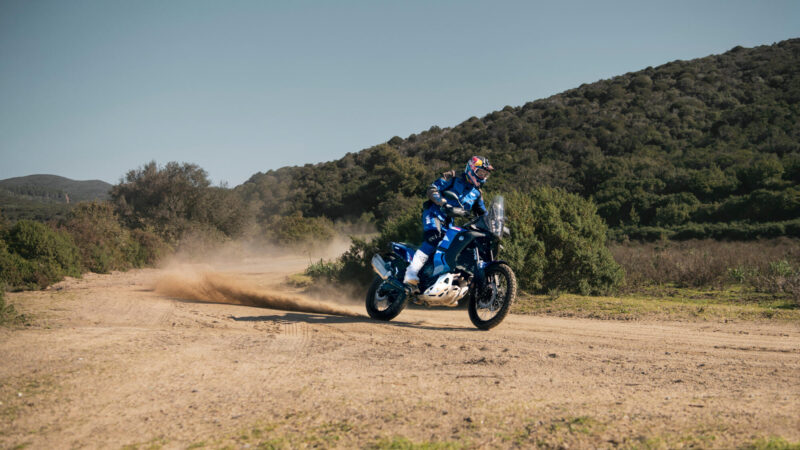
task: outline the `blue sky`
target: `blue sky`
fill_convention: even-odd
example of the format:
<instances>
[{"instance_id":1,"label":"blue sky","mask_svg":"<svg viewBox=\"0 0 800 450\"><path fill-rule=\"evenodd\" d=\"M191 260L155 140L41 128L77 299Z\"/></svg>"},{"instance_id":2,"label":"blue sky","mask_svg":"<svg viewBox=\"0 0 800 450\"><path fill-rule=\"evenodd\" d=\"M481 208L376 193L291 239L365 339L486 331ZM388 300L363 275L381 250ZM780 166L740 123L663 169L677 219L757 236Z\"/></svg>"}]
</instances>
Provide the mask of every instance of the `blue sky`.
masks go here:
<instances>
[{"instance_id":1,"label":"blue sky","mask_svg":"<svg viewBox=\"0 0 800 450\"><path fill-rule=\"evenodd\" d=\"M800 36L800 1L468 1L340 1L68 0L0 0L0 179L37 173L52 173L75 179L101 179L115 184L126 172L151 160L193 162L206 169L214 183L240 184L258 171L330 160L384 142L396 135L404 137L436 125L445 128L509 105L515 106L591 82L679 59L692 59L726 51L737 45L752 47Z\"/></svg>"}]
</instances>

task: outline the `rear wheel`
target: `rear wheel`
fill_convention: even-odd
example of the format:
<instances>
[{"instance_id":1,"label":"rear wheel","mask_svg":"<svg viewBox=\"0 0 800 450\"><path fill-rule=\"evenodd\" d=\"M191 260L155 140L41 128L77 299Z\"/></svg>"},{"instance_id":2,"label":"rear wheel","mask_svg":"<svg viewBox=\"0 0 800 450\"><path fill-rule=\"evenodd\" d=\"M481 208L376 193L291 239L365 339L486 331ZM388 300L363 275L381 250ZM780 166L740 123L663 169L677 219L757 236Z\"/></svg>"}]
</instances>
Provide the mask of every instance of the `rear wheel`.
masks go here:
<instances>
[{"instance_id":1,"label":"rear wheel","mask_svg":"<svg viewBox=\"0 0 800 450\"><path fill-rule=\"evenodd\" d=\"M509 266L501 262L488 267L485 271L486 284L483 289L475 288L469 300L468 310L471 321L478 329L487 330L500 324L507 314L516 296L517 286L515 275Z\"/></svg>"},{"instance_id":2,"label":"rear wheel","mask_svg":"<svg viewBox=\"0 0 800 450\"><path fill-rule=\"evenodd\" d=\"M399 291L385 283L384 280L376 276L369 289L366 298L366 308L370 317L374 319L387 321L391 320L401 313L407 303L407 297L405 293Z\"/></svg>"}]
</instances>

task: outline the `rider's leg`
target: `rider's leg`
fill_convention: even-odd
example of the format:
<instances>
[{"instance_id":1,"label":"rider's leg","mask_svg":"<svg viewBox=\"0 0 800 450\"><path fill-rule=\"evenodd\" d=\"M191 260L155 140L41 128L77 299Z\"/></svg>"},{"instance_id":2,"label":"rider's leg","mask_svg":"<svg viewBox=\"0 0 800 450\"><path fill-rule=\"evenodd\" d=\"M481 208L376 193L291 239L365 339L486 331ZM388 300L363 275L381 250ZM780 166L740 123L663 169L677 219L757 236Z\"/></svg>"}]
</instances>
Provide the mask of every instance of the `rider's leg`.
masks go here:
<instances>
[{"instance_id":1,"label":"rider's leg","mask_svg":"<svg viewBox=\"0 0 800 450\"><path fill-rule=\"evenodd\" d=\"M438 219L426 220L426 217L423 217L424 231L424 240L419 250L416 251L409 266L406 271L403 283L415 286L419 283L418 273L427 261L430 255L434 253L436 246L442 237L441 227L438 222Z\"/></svg>"},{"instance_id":2,"label":"rider's leg","mask_svg":"<svg viewBox=\"0 0 800 450\"><path fill-rule=\"evenodd\" d=\"M415 253L413 257L411 262L406 270L404 278L404 283L410 285L417 286L419 282L418 273L422 268L427 261L429 257L422 249L418 249Z\"/></svg>"}]
</instances>

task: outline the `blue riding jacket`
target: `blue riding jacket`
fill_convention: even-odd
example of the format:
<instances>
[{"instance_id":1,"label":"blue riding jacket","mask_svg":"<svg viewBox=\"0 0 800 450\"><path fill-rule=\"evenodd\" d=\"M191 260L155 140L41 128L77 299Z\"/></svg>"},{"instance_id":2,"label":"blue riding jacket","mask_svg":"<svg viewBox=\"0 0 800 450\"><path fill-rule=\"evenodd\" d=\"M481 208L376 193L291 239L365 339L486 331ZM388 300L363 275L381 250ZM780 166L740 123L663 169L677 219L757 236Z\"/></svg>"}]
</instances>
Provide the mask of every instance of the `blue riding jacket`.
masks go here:
<instances>
[{"instance_id":1,"label":"blue riding jacket","mask_svg":"<svg viewBox=\"0 0 800 450\"><path fill-rule=\"evenodd\" d=\"M442 226L446 227L450 225L453 219L446 215L442 207L447 203L454 207L460 207L454 200L444 197L441 193L445 191L450 191L456 194L465 210L471 211L477 215L483 215L487 213L481 191L465 179L463 174L457 175L453 172L447 172L429 186L427 193L430 201L426 203L422 216L423 226L423 231L441 230Z\"/></svg>"}]
</instances>

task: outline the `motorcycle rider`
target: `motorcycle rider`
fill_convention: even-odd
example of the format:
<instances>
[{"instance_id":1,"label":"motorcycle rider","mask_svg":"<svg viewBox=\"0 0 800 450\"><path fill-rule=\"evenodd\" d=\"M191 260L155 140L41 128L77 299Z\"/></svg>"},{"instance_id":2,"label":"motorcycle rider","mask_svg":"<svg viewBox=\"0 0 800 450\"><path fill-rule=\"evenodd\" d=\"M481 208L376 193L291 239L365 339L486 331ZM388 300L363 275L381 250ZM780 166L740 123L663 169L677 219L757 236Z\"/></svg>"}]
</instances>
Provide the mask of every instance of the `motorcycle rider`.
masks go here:
<instances>
[{"instance_id":1,"label":"motorcycle rider","mask_svg":"<svg viewBox=\"0 0 800 450\"><path fill-rule=\"evenodd\" d=\"M490 173L494 169L486 157L474 156L468 160L464 171L459 177L455 170L443 173L441 178L434 181L427 189L427 195L429 199L423 206L422 220L423 226L423 243L415 253L405 273L404 284L416 288L419 282L418 274L445 234L445 230L453 221L452 215L460 213L458 203L451 198L442 197L442 192L450 191L456 194L466 214L471 211L477 215L485 215L487 211L482 196L481 188L488 178Z\"/></svg>"}]
</instances>

